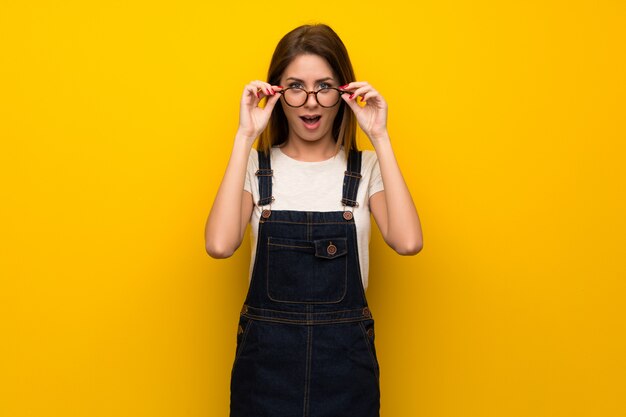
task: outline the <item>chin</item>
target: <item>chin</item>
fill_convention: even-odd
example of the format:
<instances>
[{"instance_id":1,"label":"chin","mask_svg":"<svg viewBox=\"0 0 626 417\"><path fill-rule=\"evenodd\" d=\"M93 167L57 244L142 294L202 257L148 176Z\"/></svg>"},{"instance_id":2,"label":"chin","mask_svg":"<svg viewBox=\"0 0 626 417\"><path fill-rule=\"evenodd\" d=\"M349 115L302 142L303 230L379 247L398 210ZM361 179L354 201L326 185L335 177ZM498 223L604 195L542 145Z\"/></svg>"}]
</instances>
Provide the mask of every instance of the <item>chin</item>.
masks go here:
<instances>
[{"instance_id":1,"label":"chin","mask_svg":"<svg viewBox=\"0 0 626 417\"><path fill-rule=\"evenodd\" d=\"M303 141L312 143L315 142L319 141L326 137L326 134L320 135L315 135L313 136L309 134L305 134L303 135L298 134L297 137Z\"/></svg>"}]
</instances>

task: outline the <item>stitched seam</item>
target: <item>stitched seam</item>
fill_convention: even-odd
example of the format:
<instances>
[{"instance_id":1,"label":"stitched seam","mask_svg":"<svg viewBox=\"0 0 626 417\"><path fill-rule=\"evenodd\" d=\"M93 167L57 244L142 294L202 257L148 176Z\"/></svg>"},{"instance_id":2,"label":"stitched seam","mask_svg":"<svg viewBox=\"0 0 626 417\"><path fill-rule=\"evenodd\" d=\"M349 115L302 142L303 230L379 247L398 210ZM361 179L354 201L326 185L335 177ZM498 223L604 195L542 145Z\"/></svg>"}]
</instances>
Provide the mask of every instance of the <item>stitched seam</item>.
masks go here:
<instances>
[{"instance_id":1,"label":"stitched seam","mask_svg":"<svg viewBox=\"0 0 626 417\"><path fill-rule=\"evenodd\" d=\"M307 331L307 347L306 360L305 383L304 401L303 410L303 417L307 417L308 413L309 403L309 392L310 386L309 382L310 380L311 362L312 328L308 326Z\"/></svg>"},{"instance_id":2,"label":"stitched seam","mask_svg":"<svg viewBox=\"0 0 626 417\"><path fill-rule=\"evenodd\" d=\"M315 325L331 324L348 322L352 322L365 321L370 320L370 318L361 317L340 319L333 319L323 320L321 319L305 320L274 318L264 316L260 316L247 313L243 315L245 316L260 321L274 322L281 323L292 324Z\"/></svg>"},{"instance_id":3,"label":"stitched seam","mask_svg":"<svg viewBox=\"0 0 626 417\"><path fill-rule=\"evenodd\" d=\"M258 204L261 206L269 204L272 200L271 192L272 182L272 177L273 171L271 168L271 162L269 156L262 153L259 153L258 157L259 161L259 168L255 174L256 174L259 180L259 184L260 198Z\"/></svg>"},{"instance_id":4,"label":"stitched seam","mask_svg":"<svg viewBox=\"0 0 626 417\"><path fill-rule=\"evenodd\" d=\"M309 237L310 235L310 222L311 218L308 212L304 213L304 215L305 218L304 221L300 223L306 225L305 231L305 235L304 239L307 241L310 241Z\"/></svg>"},{"instance_id":5,"label":"stitched seam","mask_svg":"<svg viewBox=\"0 0 626 417\"><path fill-rule=\"evenodd\" d=\"M233 370L245 346L245 343L247 339L247 336L253 324L253 321L248 321L244 332L242 336L242 339L233 364Z\"/></svg>"},{"instance_id":6,"label":"stitched seam","mask_svg":"<svg viewBox=\"0 0 626 417\"><path fill-rule=\"evenodd\" d=\"M336 304L341 302L342 300L341 299L337 301L295 301L283 300L272 298L268 293L268 297L273 301L280 302L278 303L299 304Z\"/></svg>"},{"instance_id":7,"label":"stitched seam","mask_svg":"<svg viewBox=\"0 0 626 417\"><path fill-rule=\"evenodd\" d=\"M353 248L354 252L354 257L356 265L356 270L358 275L360 286L361 292L364 304L367 305L367 301L362 274L361 273L361 268L358 250L357 244ZM351 226L353 237L356 241L357 238L356 233L356 228ZM348 226L346 223L346 227Z\"/></svg>"},{"instance_id":8,"label":"stitched seam","mask_svg":"<svg viewBox=\"0 0 626 417\"><path fill-rule=\"evenodd\" d=\"M327 259L335 259L339 257L343 256L347 254L347 250L346 250L331 256L326 256L321 254L317 254L316 252L315 256L320 258Z\"/></svg>"},{"instance_id":9,"label":"stitched seam","mask_svg":"<svg viewBox=\"0 0 626 417\"><path fill-rule=\"evenodd\" d=\"M265 201L268 199L267 186L266 178L264 176L263 178L259 178L259 181L261 185L261 201Z\"/></svg>"},{"instance_id":10,"label":"stitched seam","mask_svg":"<svg viewBox=\"0 0 626 417\"><path fill-rule=\"evenodd\" d=\"M350 191L351 193L351 197L356 200L356 197L358 188L360 181L360 176L359 178L355 178L354 182L353 187Z\"/></svg>"},{"instance_id":11,"label":"stitched seam","mask_svg":"<svg viewBox=\"0 0 626 417\"><path fill-rule=\"evenodd\" d=\"M362 176L360 173L361 167L361 158L362 154L359 152L351 151L348 161L348 167L344 174L344 187L342 197L342 204L353 207L358 205L358 202L356 201L359 183Z\"/></svg>"},{"instance_id":12,"label":"stitched seam","mask_svg":"<svg viewBox=\"0 0 626 417\"><path fill-rule=\"evenodd\" d=\"M344 266L344 290L342 295L340 299L340 301L344 299L347 292L347 284L348 270L348 266L347 257L345 257ZM347 254L347 249L346 252Z\"/></svg>"},{"instance_id":13,"label":"stitched seam","mask_svg":"<svg viewBox=\"0 0 626 417\"><path fill-rule=\"evenodd\" d=\"M354 201L355 200L354 196L354 192L355 186L359 186L358 185L359 180L355 178L354 179L350 178L352 179L349 184L348 191L348 196L350 201Z\"/></svg>"},{"instance_id":14,"label":"stitched seam","mask_svg":"<svg viewBox=\"0 0 626 417\"><path fill-rule=\"evenodd\" d=\"M344 268L343 292L338 299L334 300L303 301L293 300L284 300L276 298L271 294L270 287L270 245L274 245L270 243L271 237L268 237L267 249L266 276L266 293L268 297L273 301L285 303L308 304L333 304L340 303L344 299L347 292L347 274L348 266L347 257L335 258L335 260L343 260Z\"/></svg>"},{"instance_id":15,"label":"stitched seam","mask_svg":"<svg viewBox=\"0 0 626 417\"><path fill-rule=\"evenodd\" d=\"M348 177L346 177L346 180L344 184L344 187L342 195L342 203L345 204L346 197L347 198L350 194L350 187L352 182L352 178Z\"/></svg>"},{"instance_id":16,"label":"stitched seam","mask_svg":"<svg viewBox=\"0 0 626 417\"><path fill-rule=\"evenodd\" d=\"M282 310L276 310L264 308L259 308L248 306L251 310L255 310L269 311L281 313L295 314L310 315L333 314L335 313L350 312L361 311L364 309L360 308L356 309L341 310L337 310L326 312L313 312L309 313L305 312L294 312Z\"/></svg>"},{"instance_id":17,"label":"stitched seam","mask_svg":"<svg viewBox=\"0 0 626 417\"><path fill-rule=\"evenodd\" d=\"M377 383L379 378L378 365L375 359L370 343L374 343L370 341L364 326L363 322L359 322L359 325L367 347L372 363L375 375L376 375Z\"/></svg>"},{"instance_id":18,"label":"stitched seam","mask_svg":"<svg viewBox=\"0 0 626 417\"><path fill-rule=\"evenodd\" d=\"M290 245L282 244L268 243L269 246L275 246L284 247L297 248L312 249L315 247L313 246L302 246Z\"/></svg>"},{"instance_id":19,"label":"stitched seam","mask_svg":"<svg viewBox=\"0 0 626 417\"><path fill-rule=\"evenodd\" d=\"M266 293L269 298L273 300L272 296L270 294L269 270L270 259L270 255L269 244L271 238L269 237L267 238L268 242L266 254L266 275L265 273L266 279Z\"/></svg>"},{"instance_id":20,"label":"stitched seam","mask_svg":"<svg viewBox=\"0 0 626 417\"><path fill-rule=\"evenodd\" d=\"M269 244L278 245L289 245L304 246L313 247L314 245L311 240L307 239L296 239L287 237L269 236L270 239ZM332 239L340 239L339 237Z\"/></svg>"}]
</instances>

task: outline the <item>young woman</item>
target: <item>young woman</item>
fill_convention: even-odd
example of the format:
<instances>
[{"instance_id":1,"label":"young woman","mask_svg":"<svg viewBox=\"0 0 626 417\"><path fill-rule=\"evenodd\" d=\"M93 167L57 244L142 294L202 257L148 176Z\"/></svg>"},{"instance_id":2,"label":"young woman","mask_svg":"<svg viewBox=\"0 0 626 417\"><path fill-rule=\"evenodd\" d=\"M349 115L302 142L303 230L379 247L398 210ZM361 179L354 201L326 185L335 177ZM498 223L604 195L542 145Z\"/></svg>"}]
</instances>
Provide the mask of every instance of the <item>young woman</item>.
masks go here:
<instances>
[{"instance_id":1,"label":"young woman","mask_svg":"<svg viewBox=\"0 0 626 417\"><path fill-rule=\"evenodd\" d=\"M422 248L421 225L413 202L396 161L387 130L387 103L368 82L356 81L346 48L335 32L327 25L305 25L290 31L278 44L271 61L267 81L253 81L245 86L241 100L239 125L229 162L206 225L206 251L214 258L229 258L241 244L248 222L252 224L252 254L249 289L241 311L237 336L237 347L231 375L231 417L333 416L372 417L379 415L379 371L374 342L374 321L366 299L371 211L386 243L401 255L417 254ZM376 151L358 151L355 139L357 121ZM258 151L251 147L258 136ZM258 105L266 97L265 106Z\"/></svg>"}]
</instances>

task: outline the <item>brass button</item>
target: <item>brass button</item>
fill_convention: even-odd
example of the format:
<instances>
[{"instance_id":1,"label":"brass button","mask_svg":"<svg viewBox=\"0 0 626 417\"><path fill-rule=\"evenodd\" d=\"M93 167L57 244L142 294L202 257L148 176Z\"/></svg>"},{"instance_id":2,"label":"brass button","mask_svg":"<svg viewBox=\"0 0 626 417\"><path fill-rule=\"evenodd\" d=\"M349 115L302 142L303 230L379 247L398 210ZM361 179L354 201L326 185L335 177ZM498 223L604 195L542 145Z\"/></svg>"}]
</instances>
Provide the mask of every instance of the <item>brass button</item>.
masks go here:
<instances>
[{"instance_id":1,"label":"brass button","mask_svg":"<svg viewBox=\"0 0 626 417\"><path fill-rule=\"evenodd\" d=\"M248 307L245 305L243 305L241 312L241 314L246 314L248 311Z\"/></svg>"},{"instance_id":2,"label":"brass button","mask_svg":"<svg viewBox=\"0 0 626 417\"><path fill-rule=\"evenodd\" d=\"M271 211L267 209L264 209L262 212L261 217L265 219L269 218L271 214Z\"/></svg>"},{"instance_id":3,"label":"brass button","mask_svg":"<svg viewBox=\"0 0 626 417\"><path fill-rule=\"evenodd\" d=\"M373 338L374 336L374 329L370 327L371 328L367 329L367 333L368 337Z\"/></svg>"},{"instance_id":4,"label":"brass button","mask_svg":"<svg viewBox=\"0 0 626 417\"><path fill-rule=\"evenodd\" d=\"M329 246L327 248L327 253L332 256L333 255L337 252L337 247L330 242Z\"/></svg>"},{"instance_id":5,"label":"brass button","mask_svg":"<svg viewBox=\"0 0 626 417\"><path fill-rule=\"evenodd\" d=\"M344 211L343 216L344 219L348 221L351 220L352 220L353 216L352 212L348 211Z\"/></svg>"},{"instance_id":6,"label":"brass button","mask_svg":"<svg viewBox=\"0 0 626 417\"><path fill-rule=\"evenodd\" d=\"M242 334L244 330L242 326L240 324L238 327L238 334Z\"/></svg>"},{"instance_id":7,"label":"brass button","mask_svg":"<svg viewBox=\"0 0 626 417\"><path fill-rule=\"evenodd\" d=\"M368 307L364 307L363 310L363 315L367 317L371 317L371 314Z\"/></svg>"}]
</instances>

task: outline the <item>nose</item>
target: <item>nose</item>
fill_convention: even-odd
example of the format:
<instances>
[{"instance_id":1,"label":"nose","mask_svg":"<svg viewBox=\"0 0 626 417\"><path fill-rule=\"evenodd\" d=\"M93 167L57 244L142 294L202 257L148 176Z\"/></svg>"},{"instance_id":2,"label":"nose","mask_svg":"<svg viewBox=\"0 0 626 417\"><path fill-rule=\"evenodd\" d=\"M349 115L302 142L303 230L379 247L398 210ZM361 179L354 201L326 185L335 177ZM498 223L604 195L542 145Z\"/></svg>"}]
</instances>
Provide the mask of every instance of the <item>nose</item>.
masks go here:
<instances>
[{"instance_id":1,"label":"nose","mask_svg":"<svg viewBox=\"0 0 626 417\"><path fill-rule=\"evenodd\" d=\"M308 92L307 93L307 97L304 106L307 107L314 107L318 105L318 103L316 98L316 94L314 91L310 91Z\"/></svg>"}]
</instances>

